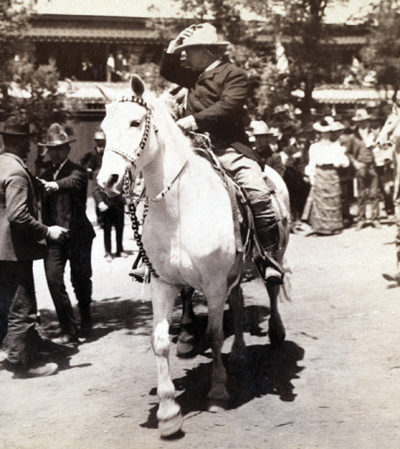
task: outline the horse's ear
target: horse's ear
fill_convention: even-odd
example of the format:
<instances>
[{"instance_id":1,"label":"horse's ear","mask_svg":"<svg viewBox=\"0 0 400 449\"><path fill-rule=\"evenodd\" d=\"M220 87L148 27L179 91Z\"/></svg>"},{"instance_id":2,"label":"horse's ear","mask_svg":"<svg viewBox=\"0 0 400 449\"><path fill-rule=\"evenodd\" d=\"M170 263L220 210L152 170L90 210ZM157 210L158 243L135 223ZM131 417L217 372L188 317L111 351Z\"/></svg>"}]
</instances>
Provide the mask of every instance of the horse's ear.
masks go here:
<instances>
[{"instance_id":1,"label":"horse's ear","mask_svg":"<svg viewBox=\"0 0 400 449\"><path fill-rule=\"evenodd\" d=\"M142 79L137 75L132 75L131 80L131 88L133 92L136 96L141 97L143 94L145 89L145 85Z\"/></svg>"}]
</instances>

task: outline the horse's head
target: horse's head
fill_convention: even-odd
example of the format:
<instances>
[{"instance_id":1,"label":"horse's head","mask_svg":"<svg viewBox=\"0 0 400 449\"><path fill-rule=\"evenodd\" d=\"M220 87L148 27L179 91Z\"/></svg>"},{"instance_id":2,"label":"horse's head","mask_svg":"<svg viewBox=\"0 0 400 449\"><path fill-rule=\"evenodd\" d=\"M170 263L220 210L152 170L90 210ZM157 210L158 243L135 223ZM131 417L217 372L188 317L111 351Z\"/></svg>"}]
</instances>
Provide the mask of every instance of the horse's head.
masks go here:
<instances>
[{"instance_id":1,"label":"horse's head","mask_svg":"<svg viewBox=\"0 0 400 449\"><path fill-rule=\"evenodd\" d=\"M377 138L377 143L380 145L384 145L393 144L395 140L397 140L400 136L400 111L396 104L393 104L391 112L387 118Z\"/></svg>"},{"instance_id":2,"label":"horse's head","mask_svg":"<svg viewBox=\"0 0 400 449\"><path fill-rule=\"evenodd\" d=\"M125 175L129 172L133 177L145 164L148 157L144 151L149 145L152 135L155 131L152 123L150 107L143 98L145 87L140 77L133 75L131 81L132 97L122 99L118 101L113 101L106 105L106 115L101 125L106 137L106 146L104 152L101 169L97 177L98 185L111 197L122 193Z\"/></svg>"}]
</instances>

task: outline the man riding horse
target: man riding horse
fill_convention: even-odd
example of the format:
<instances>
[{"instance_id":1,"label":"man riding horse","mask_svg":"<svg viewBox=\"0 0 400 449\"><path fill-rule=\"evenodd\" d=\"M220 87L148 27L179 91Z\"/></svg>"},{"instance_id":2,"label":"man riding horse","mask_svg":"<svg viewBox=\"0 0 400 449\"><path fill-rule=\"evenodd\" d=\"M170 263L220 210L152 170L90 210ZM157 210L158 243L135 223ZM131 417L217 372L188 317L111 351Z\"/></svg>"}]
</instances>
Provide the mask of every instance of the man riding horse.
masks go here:
<instances>
[{"instance_id":1,"label":"man riding horse","mask_svg":"<svg viewBox=\"0 0 400 449\"><path fill-rule=\"evenodd\" d=\"M160 72L166 79L188 89L185 106L184 117L179 119L177 123L182 130L204 132L209 134L214 151L225 169L246 192L254 215L256 231L259 241L265 251L269 251L277 242L279 238L278 224L275 213L272 207L269 188L264 180L261 168L257 161L257 157L250 148L245 130L249 120L244 106L248 95L248 81L245 71L230 63L225 54L229 42L220 40L214 26L205 23L198 25L193 25L185 29L171 42L161 61ZM282 272L270 263L266 268L264 278L269 283L282 284Z\"/></svg>"}]
</instances>

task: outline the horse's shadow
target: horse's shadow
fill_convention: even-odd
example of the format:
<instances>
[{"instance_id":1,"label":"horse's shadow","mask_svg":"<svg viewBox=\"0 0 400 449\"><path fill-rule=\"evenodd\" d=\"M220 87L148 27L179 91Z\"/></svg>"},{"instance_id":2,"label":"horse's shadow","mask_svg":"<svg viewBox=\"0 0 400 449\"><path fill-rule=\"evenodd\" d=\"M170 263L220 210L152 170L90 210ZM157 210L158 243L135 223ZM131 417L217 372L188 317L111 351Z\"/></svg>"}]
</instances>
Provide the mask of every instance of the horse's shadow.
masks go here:
<instances>
[{"instance_id":1,"label":"horse's shadow","mask_svg":"<svg viewBox=\"0 0 400 449\"><path fill-rule=\"evenodd\" d=\"M247 346L244 361L239 366L231 361L230 354L223 354L223 362L228 374L227 387L230 399L227 405L227 409L234 409L239 407L255 398L271 394L278 395L282 401L290 402L295 400L294 386L292 382L304 368L297 363L304 358L304 349L291 341L285 341L275 348L272 344ZM200 413L208 410L209 404L207 397L208 392L211 386L210 382L212 366L212 362L207 363L201 363L197 366L187 370L185 376L173 380L177 391L177 401L180 405L184 415L196 412ZM258 336L265 336L266 332L260 328L259 324L268 313L268 308L256 306L246 307L245 331ZM154 402L151 407L147 421L140 425L146 428L157 428L157 416L158 402ZM224 318L224 328L226 338L233 333L229 318L230 312L226 310ZM204 330L206 326L206 318L201 314L197 318L197 324ZM203 355L211 359L211 351L204 352L209 346L202 345ZM156 387L150 391L150 395L156 395ZM200 341L197 346L201 347Z\"/></svg>"}]
</instances>

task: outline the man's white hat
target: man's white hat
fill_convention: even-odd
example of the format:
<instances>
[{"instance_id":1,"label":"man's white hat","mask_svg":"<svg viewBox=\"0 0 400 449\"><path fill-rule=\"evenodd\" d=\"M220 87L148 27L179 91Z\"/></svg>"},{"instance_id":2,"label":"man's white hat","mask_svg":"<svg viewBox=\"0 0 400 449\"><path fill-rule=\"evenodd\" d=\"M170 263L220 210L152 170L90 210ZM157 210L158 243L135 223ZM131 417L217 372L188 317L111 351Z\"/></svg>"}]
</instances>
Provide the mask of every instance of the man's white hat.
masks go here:
<instances>
[{"instance_id":1,"label":"man's white hat","mask_svg":"<svg viewBox=\"0 0 400 449\"><path fill-rule=\"evenodd\" d=\"M357 109L354 116L352 117L352 121L354 122L358 122L367 120L371 119L371 117L367 110L363 108L359 109Z\"/></svg>"},{"instance_id":2,"label":"man's white hat","mask_svg":"<svg viewBox=\"0 0 400 449\"><path fill-rule=\"evenodd\" d=\"M180 52L186 48L190 47L199 46L225 46L229 45L229 41L223 41L219 39L216 28L212 25L208 23L204 23L202 24L198 24L192 25L186 29L192 31L192 34L183 39L183 43L175 48L174 53Z\"/></svg>"}]
</instances>

